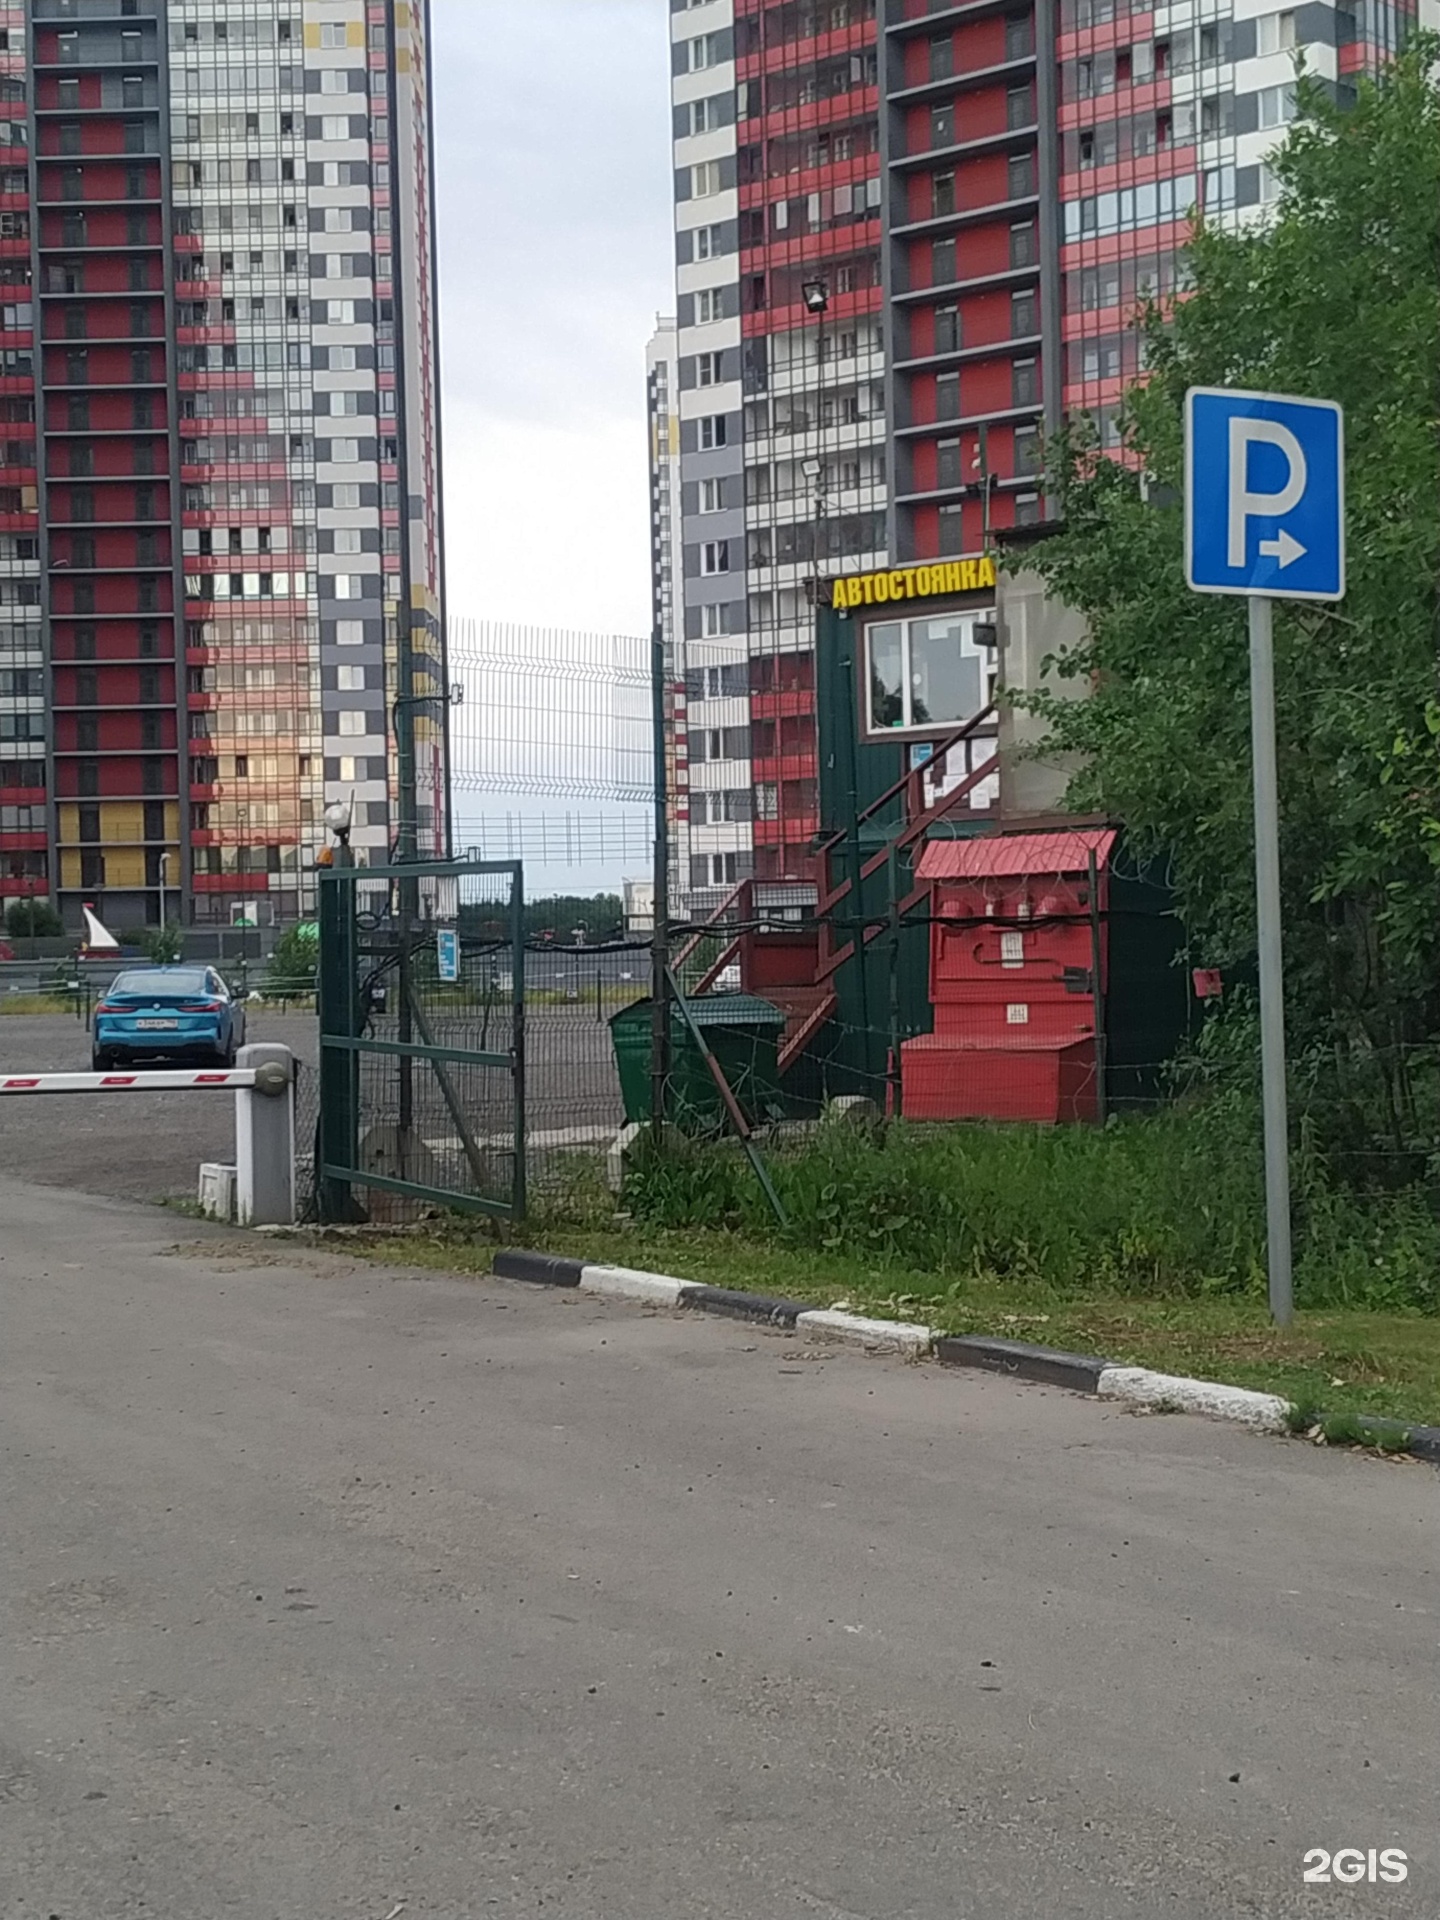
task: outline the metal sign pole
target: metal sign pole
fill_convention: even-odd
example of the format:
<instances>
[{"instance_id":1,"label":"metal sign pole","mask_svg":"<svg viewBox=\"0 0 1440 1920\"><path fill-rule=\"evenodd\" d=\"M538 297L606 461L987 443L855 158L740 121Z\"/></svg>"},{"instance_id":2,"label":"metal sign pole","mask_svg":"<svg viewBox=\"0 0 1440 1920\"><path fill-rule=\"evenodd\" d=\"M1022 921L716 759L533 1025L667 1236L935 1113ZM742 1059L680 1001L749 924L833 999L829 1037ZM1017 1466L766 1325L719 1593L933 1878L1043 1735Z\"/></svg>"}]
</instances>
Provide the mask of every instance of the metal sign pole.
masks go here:
<instances>
[{"instance_id":1,"label":"metal sign pole","mask_svg":"<svg viewBox=\"0 0 1440 1920\"><path fill-rule=\"evenodd\" d=\"M1194 592L1244 595L1248 606L1269 1302L1274 1323L1287 1327L1293 1319L1292 1224L1290 1210L1272 599L1339 602L1345 595L1344 410L1332 400L1237 389L1193 387L1185 400L1185 558L1187 583Z\"/></svg>"},{"instance_id":2,"label":"metal sign pole","mask_svg":"<svg viewBox=\"0 0 1440 1920\"><path fill-rule=\"evenodd\" d=\"M1289 1326L1293 1316L1292 1253L1280 867L1272 609L1270 599L1252 594L1248 599L1252 739L1265 1174L1270 1312L1276 1325Z\"/></svg>"}]
</instances>

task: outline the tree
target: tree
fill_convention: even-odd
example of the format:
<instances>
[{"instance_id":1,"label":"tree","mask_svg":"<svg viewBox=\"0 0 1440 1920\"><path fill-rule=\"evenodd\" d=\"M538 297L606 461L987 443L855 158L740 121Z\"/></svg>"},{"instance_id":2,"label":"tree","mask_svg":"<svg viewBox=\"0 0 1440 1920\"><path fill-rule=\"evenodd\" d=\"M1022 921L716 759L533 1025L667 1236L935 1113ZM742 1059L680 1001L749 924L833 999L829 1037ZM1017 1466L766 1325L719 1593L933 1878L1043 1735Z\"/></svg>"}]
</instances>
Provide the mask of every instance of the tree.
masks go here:
<instances>
[{"instance_id":1,"label":"tree","mask_svg":"<svg viewBox=\"0 0 1440 1920\"><path fill-rule=\"evenodd\" d=\"M53 938L63 936L64 924L62 918L49 901L33 899L14 900L6 910L5 918L6 932L13 938Z\"/></svg>"},{"instance_id":2,"label":"tree","mask_svg":"<svg viewBox=\"0 0 1440 1920\"><path fill-rule=\"evenodd\" d=\"M1245 387L1337 398L1346 407L1349 591L1337 606L1276 603L1277 690L1288 982L1295 1039L1334 1055L1400 1061L1403 1044L1440 1031L1440 701L1437 697L1437 573L1440 563L1440 92L1431 76L1440 43L1423 35L1376 80L1361 79L1349 108L1301 77L1298 120L1272 164L1279 192L1266 222L1235 233L1198 225L1187 253L1189 289L1166 309L1140 315L1148 371L1127 396L1122 423L1128 459L1103 458L1082 426L1065 435L1053 458L1065 525L1034 552L1049 589L1087 615L1090 637L1057 665L1092 682L1088 701L1036 698L1056 745L1087 756L1070 799L1121 818L1139 851L1167 856L1197 951L1214 964L1246 962L1254 950L1253 840L1249 770L1248 656L1243 603L1190 594L1182 576L1183 397L1191 384ZM1386 1069L1390 1130L1403 1131L1410 1089Z\"/></svg>"},{"instance_id":3,"label":"tree","mask_svg":"<svg viewBox=\"0 0 1440 1920\"><path fill-rule=\"evenodd\" d=\"M269 963L263 989L268 998L301 997L314 991L319 960L319 929L314 923L300 923L286 930L276 942Z\"/></svg>"}]
</instances>

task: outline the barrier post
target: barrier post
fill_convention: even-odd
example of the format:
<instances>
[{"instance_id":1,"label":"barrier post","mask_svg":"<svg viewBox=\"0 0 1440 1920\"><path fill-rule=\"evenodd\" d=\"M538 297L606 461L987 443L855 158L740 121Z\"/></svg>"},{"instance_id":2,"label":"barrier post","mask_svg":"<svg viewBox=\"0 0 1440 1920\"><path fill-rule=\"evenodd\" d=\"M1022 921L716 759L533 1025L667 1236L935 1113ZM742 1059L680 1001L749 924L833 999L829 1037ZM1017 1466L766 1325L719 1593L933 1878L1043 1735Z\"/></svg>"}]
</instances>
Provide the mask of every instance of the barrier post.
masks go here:
<instances>
[{"instance_id":1,"label":"barrier post","mask_svg":"<svg viewBox=\"0 0 1440 1920\"><path fill-rule=\"evenodd\" d=\"M289 1048L274 1044L255 1044L239 1049L237 1065L256 1072L256 1086L236 1091L236 1216L240 1226L294 1225L296 1210L295 1150L295 1103L296 1061Z\"/></svg>"}]
</instances>

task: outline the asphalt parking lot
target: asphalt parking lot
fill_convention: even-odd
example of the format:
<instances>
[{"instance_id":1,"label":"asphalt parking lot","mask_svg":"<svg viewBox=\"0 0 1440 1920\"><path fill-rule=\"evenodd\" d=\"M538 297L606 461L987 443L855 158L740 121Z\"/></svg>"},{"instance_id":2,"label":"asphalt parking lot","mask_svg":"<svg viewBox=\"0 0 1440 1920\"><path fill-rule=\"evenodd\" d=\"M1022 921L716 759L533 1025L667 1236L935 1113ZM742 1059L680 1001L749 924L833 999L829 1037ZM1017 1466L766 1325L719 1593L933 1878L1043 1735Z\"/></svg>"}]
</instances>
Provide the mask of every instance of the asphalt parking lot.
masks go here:
<instances>
[{"instance_id":1,"label":"asphalt parking lot","mask_svg":"<svg viewBox=\"0 0 1440 1920\"><path fill-rule=\"evenodd\" d=\"M222 1092L0 1098L0 1172L35 1182L141 1201L194 1198L201 1162L234 1160L234 1097ZM0 1072L89 1072L91 1065L90 1037L82 1023L69 1015L17 1015L0 1018ZM259 1007L249 1012L247 1039L286 1044L312 1072L317 1058L316 1023L310 1015L274 1013Z\"/></svg>"},{"instance_id":2,"label":"asphalt parking lot","mask_svg":"<svg viewBox=\"0 0 1440 1920\"><path fill-rule=\"evenodd\" d=\"M194 1198L201 1162L234 1160L234 1100L223 1092L0 1098L0 1171L21 1179L127 1199L154 1201ZM588 1006L537 1008L528 1019L528 1121L532 1145L532 1171L541 1171L546 1154L571 1134L594 1143L614 1132L623 1117L608 1028ZM0 1017L0 1072L89 1072L91 1064L90 1038L82 1022L67 1014ZM318 1037L312 1014L276 1012L257 1002L248 1012L247 1039L287 1044L302 1064L298 1117L302 1155L313 1131ZM510 1124L510 1092L502 1074L474 1080L484 1095L470 1102L472 1123L479 1132L501 1131ZM432 1109L437 1134L450 1131L436 1089L421 1077L421 1120Z\"/></svg>"},{"instance_id":3,"label":"asphalt parking lot","mask_svg":"<svg viewBox=\"0 0 1440 1920\"><path fill-rule=\"evenodd\" d=\"M1435 1470L1329 1452L1183 1417L1143 1419L1059 1392L810 1346L804 1337L508 1283L406 1271L207 1229L143 1208L0 1180L0 1513L0 1915L6 1920L520 1920L1363 1920L1432 1920L1440 1905L1433 1785L1437 1766ZM1307 1850L1403 1849L1404 1884L1305 1884Z\"/></svg>"}]
</instances>

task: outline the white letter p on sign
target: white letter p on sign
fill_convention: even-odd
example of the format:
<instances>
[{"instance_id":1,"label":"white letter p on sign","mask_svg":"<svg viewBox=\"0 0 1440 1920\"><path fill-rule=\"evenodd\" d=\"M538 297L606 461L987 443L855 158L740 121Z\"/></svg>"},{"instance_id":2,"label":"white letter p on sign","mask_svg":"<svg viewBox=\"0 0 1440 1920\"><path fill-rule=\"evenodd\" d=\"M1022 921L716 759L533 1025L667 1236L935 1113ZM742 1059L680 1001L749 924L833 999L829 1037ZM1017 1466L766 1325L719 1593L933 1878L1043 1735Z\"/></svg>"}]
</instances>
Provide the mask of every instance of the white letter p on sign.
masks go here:
<instances>
[{"instance_id":1,"label":"white letter p on sign","mask_svg":"<svg viewBox=\"0 0 1440 1920\"><path fill-rule=\"evenodd\" d=\"M1247 558L1247 522L1251 517L1280 516L1294 508L1304 495L1307 479L1306 457L1296 436L1283 424L1261 418L1232 415L1229 421L1228 563L1232 568L1244 568ZM1283 487L1276 493L1251 492L1248 487L1248 461L1250 444L1256 442L1277 446L1289 461L1289 475Z\"/></svg>"}]
</instances>

